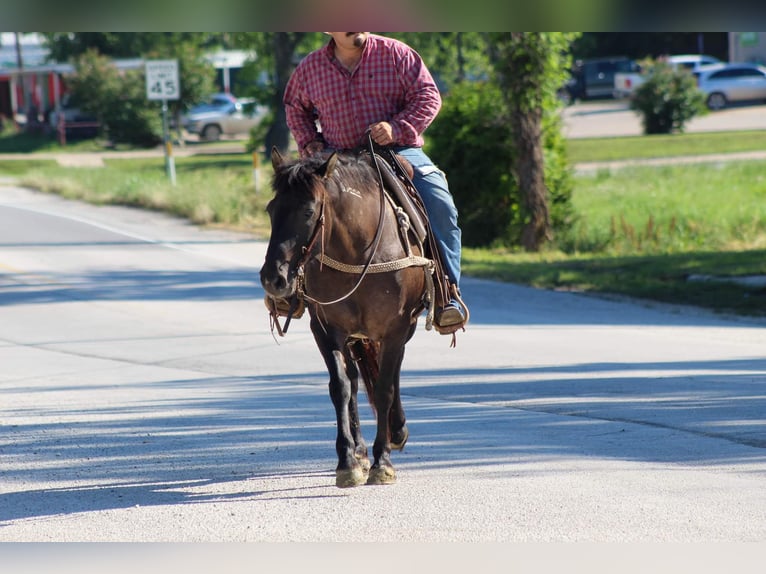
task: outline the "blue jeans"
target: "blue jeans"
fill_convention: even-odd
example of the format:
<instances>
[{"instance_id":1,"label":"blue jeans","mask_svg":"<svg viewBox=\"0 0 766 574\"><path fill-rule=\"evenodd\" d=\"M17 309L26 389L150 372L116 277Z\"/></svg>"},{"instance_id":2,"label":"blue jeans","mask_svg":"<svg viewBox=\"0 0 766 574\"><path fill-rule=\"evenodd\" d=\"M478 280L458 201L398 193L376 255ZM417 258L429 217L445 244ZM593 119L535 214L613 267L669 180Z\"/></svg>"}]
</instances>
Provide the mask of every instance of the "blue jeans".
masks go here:
<instances>
[{"instance_id":1,"label":"blue jeans","mask_svg":"<svg viewBox=\"0 0 766 574\"><path fill-rule=\"evenodd\" d=\"M458 225L458 213L452 196L449 190L445 174L435 166L428 156L420 148L412 147L396 147L394 151L409 161L414 169L413 183L421 196L430 220L431 229L440 247L441 254L445 269L450 281L459 287L461 268L461 231Z\"/></svg>"}]
</instances>

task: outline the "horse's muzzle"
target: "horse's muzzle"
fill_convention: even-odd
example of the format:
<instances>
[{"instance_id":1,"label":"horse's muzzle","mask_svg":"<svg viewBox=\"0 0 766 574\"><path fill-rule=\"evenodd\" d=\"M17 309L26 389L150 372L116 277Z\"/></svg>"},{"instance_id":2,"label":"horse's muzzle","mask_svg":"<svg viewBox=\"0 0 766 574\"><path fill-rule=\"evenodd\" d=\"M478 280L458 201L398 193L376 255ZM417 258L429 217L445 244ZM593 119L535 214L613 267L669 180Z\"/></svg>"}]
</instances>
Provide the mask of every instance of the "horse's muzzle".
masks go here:
<instances>
[{"instance_id":1,"label":"horse's muzzle","mask_svg":"<svg viewBox=\"0 0 766 574\"><path fill-rule=\"evenodd\" d=\"M296 285L295 278L289 276L289 265L287 262L275 263L271 263L267 260L261 269L260 276L262 286L269 295L279 298L285 298L294 294Z\"/></svg>"}]
</instances>

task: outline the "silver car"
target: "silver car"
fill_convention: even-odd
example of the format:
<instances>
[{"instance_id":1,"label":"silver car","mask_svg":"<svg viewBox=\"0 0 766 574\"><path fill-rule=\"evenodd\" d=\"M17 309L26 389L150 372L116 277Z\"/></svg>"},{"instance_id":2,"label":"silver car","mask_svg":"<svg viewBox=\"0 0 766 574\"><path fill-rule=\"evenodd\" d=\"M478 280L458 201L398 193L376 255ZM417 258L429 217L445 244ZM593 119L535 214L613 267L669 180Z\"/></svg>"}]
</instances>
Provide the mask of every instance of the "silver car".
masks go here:
<instances>
[{"instance_id":1,"label":"silver car","mask_svg":"<svg viewBox=\"0 0 766 574\"><path fill-rule=\"evenodd\" d=\"M203 105L191 110L182 120L184 129L189 133L199 135L200 139L208 141L217 141L223 135L231 135L246 134L263 120L267 112L267 106L257 105L253 98L237 98L232 101L225 100L211 104Z\"/></svg>"},{"instance_id":2,"label":"silver car","mask_svg":"<svg viewBox=\"0 0 766 574\"><path fill-rule=\"evenodd\" d=\"M701 67L694 74L697 79L698 88L705 94L708 108L712 110L719 110L734 102L757 101L766 101L766 67L755 64L743 63L728 63Z\"/></svg>"}]
</instances>

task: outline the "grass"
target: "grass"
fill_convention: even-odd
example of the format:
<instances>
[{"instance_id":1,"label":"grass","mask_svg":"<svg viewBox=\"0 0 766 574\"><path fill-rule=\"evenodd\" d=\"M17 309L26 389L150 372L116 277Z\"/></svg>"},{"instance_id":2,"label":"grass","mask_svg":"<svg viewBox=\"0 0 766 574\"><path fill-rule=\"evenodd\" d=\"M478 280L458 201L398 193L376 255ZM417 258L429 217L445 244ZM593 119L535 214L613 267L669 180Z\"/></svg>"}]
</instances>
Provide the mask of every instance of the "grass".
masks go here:
<instances>
[{"instance_id":1,"label":"grass","mask_svg":"<svg viewBox=\"0 0 766 574\"><path fill-rule=\"evenodd\" d=\"M701 155L766 150L766 131L718 132L712 132L688 134L654 135L637 137L579 138L568 140L568 153L572 163L599 161L609 161L644 158L667 157L690 155Z\"/></svg>"},{"instance_id":2,"label":"grass","mask_svg":"<svg viewBox=\"0 0 766 574\"><path fill-rule=\"evenodd\" d=\"M766 316L766 287L751 287L732 281L710 281L701 279L712 276L733 277L751 275L766 275L766 250L724 251L694 251L670 254L607 256L601 254L567 255L557 252L535 255L515 254L500 250L486 250L465 248L463 254L463 272L467 275L529 285L542 288L603 294L615 294L675 304L693 305L718 311L755 316Z\"/></svg>"},{"instance_id":3,"label":"grass","mask_svg":"<svg viewBox=\"0 0 766 574\"><path fill-rule=\"evenodd\" d=\"M66 168L50 162L38 165L18 175L21 184L47 192L96 204L118 204L168 212L188 219L200 225L218 226L250 232L263 237L267 236L270 227L264 208L270 196L264 174L262 188L257 193L254 187L251 155L243 154L217 154L175 158L177 185L172 187L167 176L163 158L106 160L106 168Z\"/></svg>"},{"instance_id":4,"label":"grass","mask_svg":"<svg viewBox=\"0 0 766 574\"><path fill-rule=\"evenodd\" d=\"M611 172L605 171L594 177L577 177L572 200L578 219L568 237L564 238L560 246L570 252L602 252L609 255L645 254L655 252L680 252L692 250L709 250L766 247L766 161L742 161L723 164L701 164L690 166L637 167Z\"/></svg>"},{"instance_id":5,"label":"grass","mask_svg":"<svg viewBox=\"0 0 766 574\"><path fill-rule=\"evenodd\" d=\"M766 316L766 289L733 282L690 281L693 276L705 275L729 277L766 274L766 162L754 161L659 167L636 167L575 178L573 204L578 217L570 233L560 236L550 250L539 254L526 254L504 249L464 249L463 265L465 274L549 288L625 295L751 315ZM216 154L176 158L177 187L170 186L162 158L109 160L105 168L64 168L50 161L8 161L0 163L0 175L15 175L24 185L95 203L115 203L171 212L200 224L244 230L266 238L270 227L264 209L272 194L268 188L270 166L263 162L260 190L253 189L251 155L243 153L226 155ZM766 149L766 136L758 132L736 132L569 141L576 162L635 157L681 155L742 150L746 144L751 149Z\"/></svg>"}]
</instances>

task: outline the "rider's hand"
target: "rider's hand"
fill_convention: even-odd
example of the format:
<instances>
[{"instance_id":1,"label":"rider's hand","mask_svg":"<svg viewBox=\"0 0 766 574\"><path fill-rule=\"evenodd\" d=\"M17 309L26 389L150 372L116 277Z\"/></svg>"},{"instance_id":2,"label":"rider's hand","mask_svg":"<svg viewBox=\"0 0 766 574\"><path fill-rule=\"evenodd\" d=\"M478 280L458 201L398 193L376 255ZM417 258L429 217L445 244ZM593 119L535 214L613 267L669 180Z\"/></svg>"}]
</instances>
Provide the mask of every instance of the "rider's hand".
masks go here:
<instances>
[{"instance_id":1,"label":"rider's hand","mask_svg":"<svg viewBox=\"0 0 766 574\"><path fill-rule=\"evenodd\" d=\"M391 145L395 143L393 136L393 129L390 123L386 122L378 122L370 126L370 134L373 140L379 145L384 146Z\"/></svg>"}]
</instances>

